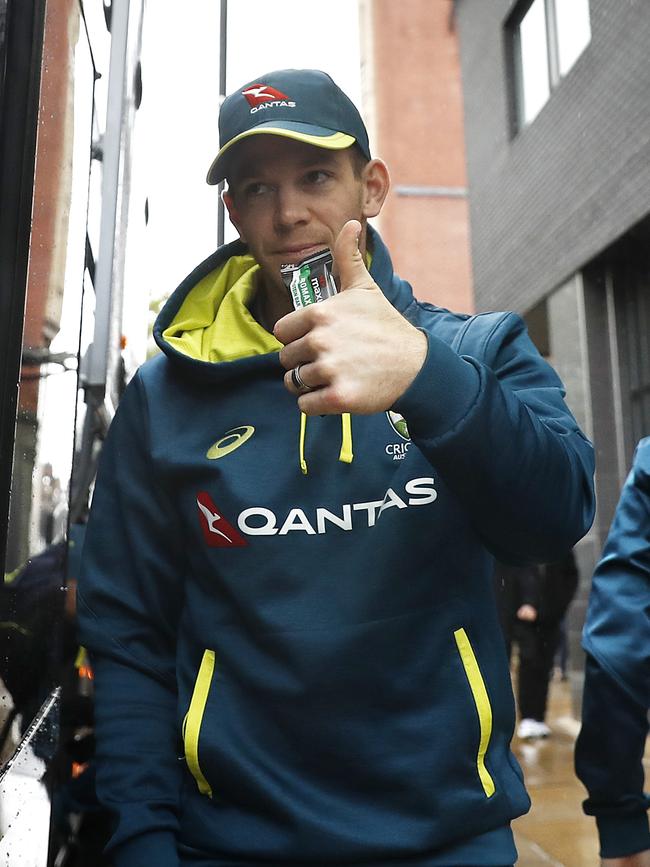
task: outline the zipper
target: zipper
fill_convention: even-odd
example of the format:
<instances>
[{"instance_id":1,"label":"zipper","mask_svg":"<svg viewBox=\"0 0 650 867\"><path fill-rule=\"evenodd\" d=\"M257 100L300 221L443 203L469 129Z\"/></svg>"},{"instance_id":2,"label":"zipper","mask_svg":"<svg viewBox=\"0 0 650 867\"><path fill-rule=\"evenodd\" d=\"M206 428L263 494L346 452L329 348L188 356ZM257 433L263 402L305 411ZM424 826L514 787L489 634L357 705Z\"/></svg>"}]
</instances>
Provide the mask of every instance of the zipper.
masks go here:
<instances>
[{"instance_id":1,"label":"zipper","mask_svg":"<svg viewBox=\"0 0 650 867\"><path fill-rule=\"evenodd\" d=\"M492 730L492 711L485 684L469 639L464 629L460 628L454 631L454 636L462 664L471 690L479 720L480 732L480 738L476 761L478 774L483 788L487 797L491 797L495 792L495 784L485 765L485 756L488 748Z\"/></svg>"},{"instance_id":2,"label":"zipper","mask_svg":"<svg viewBox=\"0 0 650 867\"><path fill-rule=\"evenodd\" d=\"M200 793L212 798L212 790L200 767L198 755L199 738L204 714L215 668L215 651L205 649L194 686L188 711L184 719L182 729L185 758L189 769L196 781Z\"/></svg>"}]
</instances>

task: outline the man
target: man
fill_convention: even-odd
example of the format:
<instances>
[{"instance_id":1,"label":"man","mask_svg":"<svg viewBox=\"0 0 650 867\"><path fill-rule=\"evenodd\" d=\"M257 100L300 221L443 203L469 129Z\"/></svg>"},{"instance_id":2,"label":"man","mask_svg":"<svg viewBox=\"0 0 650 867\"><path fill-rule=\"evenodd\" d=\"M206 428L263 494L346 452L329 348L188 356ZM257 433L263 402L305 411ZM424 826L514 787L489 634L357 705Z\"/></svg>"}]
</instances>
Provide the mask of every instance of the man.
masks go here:
<instances>
[{"instance_id":1,"label":"man","mask_svg":"<svg viewBox=\"0 0 650 867\"><path fill-rule=\"evenodd\" d=\"M495 573L497 600L508 655L510 659L513 640L518 644L517 695L520 720L517 730L518 737L524 739L546 738L551 734L551 728L545 723L550 679L555 653L561 638L562 621L577 589L578 572L573 552L569 551L557 562L518 567L498 564Z\"/></svg>"},{"instance_id":2,"label":"man","mask_svg":"<svg viewBox=\"0 0 650 867\"><path fill-rule=\"evenodd\" d=\"M611 867L650 867L650 833L647 814L650 797L644 793L643 757L648 733L648 711L650 704L650 437L638 443L632 468L624 487L601 559L594 573L583 637L583 646L587 653L581 731L576 744L576 772L590 795L583 805L586 814L595 815L604 865Z\"/></svg>"},{"instance_id":3,"label":"man","mask_svg":"<svg viewBox=\"0 0 650 867\"><path fill-rule=\"evenodd\" d=\"M517 561L552 560L577 541L593 520L593 452L563 402L561 382L528 341L521 319L511 314L460 316L414 300L410 286L393 273L387 249L366 221L379 213L390 185L386 165L371 156L365 127L354 105L324 72L287 70L264 75L227 97L220 111L220 149L207 180L229 182L224 200L242 239L217 251L184 281L162 311L154 332L163 354L144 366L126 391L106 443L88 531L80 603L84 642L91 652L96 680L99 797L118 814L112 850L116 865L176 865L507 865L516 858L509 822L529 807L520 770L508 749L515 711L490 581L494 556ZM340 294L294 313L278 269L325 247L334 248Z\"/></svg>"}]
</instances>

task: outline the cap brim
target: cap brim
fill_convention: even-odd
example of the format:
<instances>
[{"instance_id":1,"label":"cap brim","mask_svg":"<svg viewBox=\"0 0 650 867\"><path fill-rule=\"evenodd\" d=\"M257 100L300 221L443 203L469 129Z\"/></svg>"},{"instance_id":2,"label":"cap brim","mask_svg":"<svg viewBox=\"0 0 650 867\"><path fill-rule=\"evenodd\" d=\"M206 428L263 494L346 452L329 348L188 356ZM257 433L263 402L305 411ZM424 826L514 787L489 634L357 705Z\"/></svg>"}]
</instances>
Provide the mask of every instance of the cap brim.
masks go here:
<instances>
[{"instance_id":1,"label":"cap brim","mask_svg":"<svg viewBox=\"0 0 650 867\"><path fill-rule=\"evenodd\" d=\"M323 148L335 150L349 148L356 140L353 136L340 132L334 132L330 129L302 123L285 121L276 121L259 125L234 137L220 149L207 174L207 184L214 185L224 179L226 173L224 156L238 142L253 135L266 134L281 136Z\"/></svg>"}]
</instances>

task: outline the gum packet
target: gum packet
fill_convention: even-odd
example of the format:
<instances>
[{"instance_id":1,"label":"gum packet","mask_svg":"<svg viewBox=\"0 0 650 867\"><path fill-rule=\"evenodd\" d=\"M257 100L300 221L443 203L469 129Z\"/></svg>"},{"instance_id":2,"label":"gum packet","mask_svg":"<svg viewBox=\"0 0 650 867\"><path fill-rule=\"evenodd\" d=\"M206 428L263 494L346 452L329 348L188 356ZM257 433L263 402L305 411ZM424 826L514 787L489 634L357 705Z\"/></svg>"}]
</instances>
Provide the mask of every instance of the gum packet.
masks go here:
<instances>
[{"instance_id":1,"label":"gum packet","mask_svg":"<svg viewBox=\"0 0 650 867\"><path fill-rule=\"evenodd\" d=\"M295 309L299 309L325 300L338 292L332 271L333 259L330 249L324 249L295 264L288 264L280 266L280 273L289 292Z\"/></svg>"}]
</instances>

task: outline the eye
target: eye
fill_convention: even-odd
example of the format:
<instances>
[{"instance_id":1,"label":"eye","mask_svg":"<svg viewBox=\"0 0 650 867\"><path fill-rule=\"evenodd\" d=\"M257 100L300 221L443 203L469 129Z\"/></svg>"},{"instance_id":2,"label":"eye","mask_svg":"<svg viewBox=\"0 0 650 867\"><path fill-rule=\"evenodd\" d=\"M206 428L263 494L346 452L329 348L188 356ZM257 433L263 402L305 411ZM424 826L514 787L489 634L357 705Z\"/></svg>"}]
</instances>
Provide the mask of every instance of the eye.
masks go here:
<instances>
[{"instance_id":1,"label":"eye","mask_svg":"<svg viewBox=\"0 0 650 867\"><path fill-rule=\"evenodd\" d=\"M319 185L324 183L331 178L331 174L325 170L319 169L314 169L307 173L306 178L307 183L314 185Z\"/></svg>"},{"instance_id":2,"label":"eye","mask_svg":"<svg viewBox=\"0 0 650 867\"><path fill-rule=\"evenodd\" d=\"M271 189L270 185L260 182L252 182L244 186L243 194L247 198L256 198L269 193Z\"/></svg>"}]
</instances>

